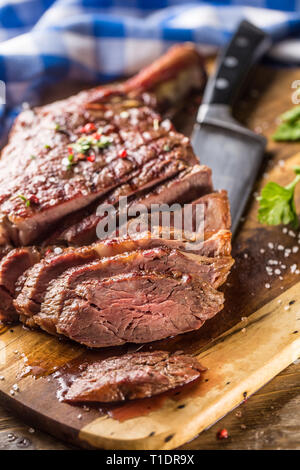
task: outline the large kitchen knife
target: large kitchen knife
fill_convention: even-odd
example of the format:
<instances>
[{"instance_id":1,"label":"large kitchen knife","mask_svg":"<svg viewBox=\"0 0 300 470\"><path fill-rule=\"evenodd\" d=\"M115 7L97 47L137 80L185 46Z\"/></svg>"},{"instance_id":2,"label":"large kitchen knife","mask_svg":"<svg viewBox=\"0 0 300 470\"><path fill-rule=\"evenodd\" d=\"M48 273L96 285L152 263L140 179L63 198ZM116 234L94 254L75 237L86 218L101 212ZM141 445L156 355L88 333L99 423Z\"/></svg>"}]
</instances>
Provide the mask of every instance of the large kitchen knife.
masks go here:
<instances>
[{"instance_id":1,"label":"large kitchen knife","mask_svg":"<svg viewBox=\"0 0 300 470\"><path fill-rule=\"evenodd\" d=\"M192 144L195 152L202 164L206 164L213 169L213 181L215 189L227 189L231 206L232 224L232 232L234 233L238 225L239 220L247 202L263 158L266 142L265 138L240 125L232 116L231 112L233 104L240 90L248 77L250 71L271 45L270 37L261 30L248 22L243 20L224 52L220 55L215 74L210 78L206 87L202 103L199 109L192 136Z\"/></svg>"}]
</instances>

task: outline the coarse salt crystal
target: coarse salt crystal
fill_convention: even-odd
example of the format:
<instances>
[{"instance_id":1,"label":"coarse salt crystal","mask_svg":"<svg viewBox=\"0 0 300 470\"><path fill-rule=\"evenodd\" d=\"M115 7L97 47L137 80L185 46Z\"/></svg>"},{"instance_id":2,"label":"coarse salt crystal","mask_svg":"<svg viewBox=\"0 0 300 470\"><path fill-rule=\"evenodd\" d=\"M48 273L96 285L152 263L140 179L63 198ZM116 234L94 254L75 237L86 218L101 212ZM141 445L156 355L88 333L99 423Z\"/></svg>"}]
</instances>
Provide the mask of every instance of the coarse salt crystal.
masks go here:
<instances>
[{"instance_id":1,"label":"coarse salt crystal","mask_svg":"<svg viewBox=\"0 0 300 470\"><path fill-rule=\"evenodd\" d=\"M269 248L272 249L274 248L274 244L271 242L269 242L268 245Z\"/></svg>"},{"instance_id":2,"label":"coarse salt crystal","mask_svg":"<svg viewBox=\"0 0 300 470\"><path fill-rule=\"evenodd\" d=\"M279 251L283 251L284 250L284 246L282 245L278 245L278 247L277 247Z\"/></svg>"},{"instance_id":3,"label":"coarse salt crystal","mask_svg":"<svg viewBox=\"0 0 300 470\"><path fill-rule=\"evenodd\" d=\"M288 230L285 226L282 230L282 231L285 235L288 231Z\"/></svg>"},{"instance_id":4,"label":"coarse salt crystal","mask_svg":"<svg viewBox=\"0 0 300 470\"><path fill-rule=\"evenodd\" d=\"M293 254L294 253L297 253L299 251L299 247L298 246L294 246L292 249Z\"/></svg>"},{"instance_id":5,"label":"coarse salt crystal","mask_svg":"<svg viewBox=\"0 0 300 470\"><path fill-rule=\"evenodd\" d=\"M248 258L248 254L246 253L244 253L244 258L247 259Z\"/></svg>"},{"instance_id":6,"label":"coarse salt crystal","mask_svg":"<svg viewBox=\"0 0 300 470\"><path fill-rule=\"evenodd\" d=\"M19 391L19 387L18 384L14 384L12 387L13 390L15 391Z\"/></svg>"},{"instance_id":7,"label":"coarse salt crystal","mask_svg":"<svg viewBox=\"0 0 300 470\"><path fill-rule=\"evenodd\" d=\"M5 377L1 375L0 378L1 381L5 380Z\"/></svg>"},{"instance_id":8,"label":"coarse salt crystal","mask_svg":"<svg viewBox=\"0 0 300 470\"><path fill-rule=\"evenodd\" d=\"M269 289L271 287L269 283L266 283L265 286L265 288Z\"/></svg>"},{"instance_id":9,"label":"coarse salt crystal","mask_svg":"<svg viewBox=\"0 0 300 470\"><path fill-rule=\"evenodd\" d=\"M295 231L294 233L292 230L289 230L288 235L294 238L296 237Z\"/></svg>"},{"instance_id":10,"label":"coarse salt crystal","mask_svg":"<svg viewBox=\"0 0 300 470\"><path fill-rule=\"evenodd\" d=\"M274 271L276 275L280 275L281 273L280 269L276 268L278 269L274 269L276 270Z\"/></svg>"},{"instance_id":11,"label":"coarse salt crystal","mask_svg":"<svg viewBox=\"0 0 300 470\"><path fill-rule=\"evenodd\" d=\"M289 306L285 306L284 309L285 310L287 311L291 308Z\"/></svg>"},{"instance_id":12,"label":"coarse salt crystal","mask_svg":"<svg viewBox=\"0 0 300 470\"><path fill-rule=\"evenodd\" d=\"M61 254L63 251L61 247L55 247L57 248L53 248L55 249L53 250L55 254Z\"/></svg>"},{"instance_id":13,"label":"coarse salt crystal","mask_svg":"<svg viewBox=\"0 0 300 470\"><path fill-rule=\"evenodd\" d=\"M290 268L291 273L294 273L296 271L297 267L296 263L295 265L294 263Z\"/></svg>"},{"instance_id":14,"label":"coarse salt crystal","mask_svg":"<svg viewBox=\"0 0 300 470\"><path fill-rule=\"evenodd\" d=\"M263 253L261 254L265 253L265 249L261 248L260 251L260 253Z\"/></svg>"}]
</instances>

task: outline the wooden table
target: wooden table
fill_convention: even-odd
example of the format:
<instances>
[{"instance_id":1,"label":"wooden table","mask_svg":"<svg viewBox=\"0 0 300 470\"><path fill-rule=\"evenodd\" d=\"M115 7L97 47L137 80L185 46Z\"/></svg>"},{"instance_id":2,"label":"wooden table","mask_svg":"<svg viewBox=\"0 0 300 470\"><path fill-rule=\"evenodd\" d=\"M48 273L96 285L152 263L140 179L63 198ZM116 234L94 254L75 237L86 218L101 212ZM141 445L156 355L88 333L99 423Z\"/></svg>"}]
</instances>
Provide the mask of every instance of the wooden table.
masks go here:
<instances>
[{"instance_id":1,"label":"wooden table","mask_svg":"<svg viewBox=\"0 0 300 470\"><path fill-rule=\"evenodd\" d=\"M300 449L300 361L296 361L235 410L230 413L220 421L191 442L181 447L188 450L212 449ZM288 94L293 92L288 90L293 80L300 77L300 71L279 71L273 72L269 70L257 76L253 83L255 88L262 84L255 82L263 80L267 86L273 75L277 77L277 85L271 86L268 95L260 106L260 113L253 113L253 106L255 106L255 93L249 92L253 99L248 99L240 102L239 110L240 118L246 122L251 128L257 127L264 117L264 113L272 112L272 115L277 115L291 105ZM0 406L0 449L71 449L72 447L57 440L37 430L34 430ZM300 151L300 143L276 147L277 144L270 142L268 150L274 153L277 160L287 158ZM217 439L216 434L220 428L227 428L230 438L221 441Z\"/></svg>"}]
</instances>

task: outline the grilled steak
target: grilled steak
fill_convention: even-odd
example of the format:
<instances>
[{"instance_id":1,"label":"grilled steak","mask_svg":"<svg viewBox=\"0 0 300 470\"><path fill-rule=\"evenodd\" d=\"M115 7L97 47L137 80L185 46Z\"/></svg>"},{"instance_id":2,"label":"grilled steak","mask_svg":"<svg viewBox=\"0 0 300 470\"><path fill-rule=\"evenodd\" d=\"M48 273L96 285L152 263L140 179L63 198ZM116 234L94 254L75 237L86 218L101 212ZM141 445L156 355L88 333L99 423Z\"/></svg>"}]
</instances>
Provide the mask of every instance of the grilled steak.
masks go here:
<instances>
[{"instance_id":1,"label":"grilled steak","mask_svg":"<svg viewBox=\"0 0 300 470\"><path fill-rule=\"evenodd\" d=\"M25 111L19 115L11 133L8 144L3 150L0 165L0 196L1 238L2 244L12 241L17 245L29 244L47 231L52 224L78 209L85 207L114 188L131 180L135 171L148 180L147 171L151 172L151 179L160 181L162 172L168 177L174 175L187 166L198 163L187 138L173 131L170 121L162 119L160 115L145 103L144 91L161 91L160 86L167 81L175 83L182 73L187 73L193 82L183 81L182 95L193 87L203 86L204 79L202 62L196 51L190 45L172 50L161 62L162 72L159 79L157 67L147 69L138 77L124 84L108 88L102 87L82 92L75 96L43 107ZM164 97L160 95L157 102L164 102ZM153 173L152 165L159 165Z\"/></svg>"},{"instance_id":2,"label":"grilled steak","mask_svg":"<svg viewBox=\"0 0 300 470\"><path fill-rule=\"evenodd\" d=\"M68 289L64 292L55 289L55 283L47 292L39 315L35 320L38 324L48 331L64 335L71 339L91 347L103 347L123 344L127 342L140 343L158 340L170 336L200 328L206 320L215 315L223 306L223 295L208 284L197 280L188 275L182 275L147 273L130 273L110 277L107 281L96 278L90 278L77 283L75 288Z\"/></svg>"},{"instance_id":3,"label":"grilled steak","mask_svg":"<svg viewBox=\"0 0 300 470\"><path fill-rule=\"evenodd\" d=\"M105 403L144 398L153 396L189 383L199 378L204 370L197 360L190 356L177 353L171 354L165 351L155 351L153 352L139 352L126 354L120 357L114 357L82 366L83 370L79 377L74 378L72 384L63 398L64 401L71 402L100 402Z\"/></svg>"},{"instance_id":4,"label":"grilled steak","mask_svg":"<svg viewBox=\"0 0 300 470\"><path fill-rule=\"evenodd\" d=\"M162 248L168 253L180 250L188 261L185 269L181 262L176 271L187 272L196 272L192 266L194 259L199 266L198 271L202 269L201 264L207 263L204 255L220 255L220 259L214 258L208 262L214 267L214 277L220 279L217 285L214 280L210 279L214 286L221 285L225 280L233 261L230 256L230 232L225 230L228 226L230 219L229 207L226 192L212 193L197 201L205 204L205 224L214 235L209 234L204 242L193 251L185 252L185 242L180 240L163 239L159 237L155 238L149 233L145 234L137 234L132 239L124 238L99 242L87 247L66 250L62 253L57 255L53 254L48 256L30 270L27 280L15 302L15 306L20 314L30 316L37 314L49 284L52 280L57 278L71 267L79 266L104 257L112 257L118 254L158 248ZM219 273L224 269L224 276ZM225 229L218 232L219 227ZM180 261L179 255L176 262ZM129 266L131 266L129 257ZM193 261L193 253L195 253Z\"/></svg>"},{"instance_id":5,"label":"grilled steak","mask_svg":"<svg viewBox=\"0 0 300 470\"><path fill-rule=\"evenodd\" d=\"M37 249L26 247L14 249L2 259L0 266L0 295L2 299L1 319L15 319L18 313L27 325L40 327L52 334L65 336L90 347L103 347L119 345L129 342L140 343L153 341L200 328L206 320L217 314L223 307L223 294L215 290L225 282L233 262L231 255L230 211L226 191L213 192L211 170L199 163L193 152L188 138L175 131L170 121L159 114L194 87L203 87L204 76L201 58L190 45L173 49L155 64L123 84L92 89L56 103L22 113L17 120L0 162L0 244L9 243L18 246L36 242ZM142 204L148 210L156 204L192 203L190 232L182 234L182 221L178 227L176 218L171 213L169 231L164 216L159 217L155 233L141 225L138 231L123 234L124 230L138 224L137 213ZM143 388L128 385L112 387L112 396L146 396L176 386L175 368L179 367L183 380L193 380L195 372L175 356L167 356L158 361L164 369L173 368L168 377L161 382L161 388L155 383ZM75 384L67 400L92 400L94 391L101 402L104 391L100 384L96 391L89 388L91 374L98 374L99 363ZM96 229L106 219L95 210L102 204L110 204L117 210L117 232L107 239L100 239ZM204 234L198 232L196 213L200 203L203 209ZM119 200L125 196L129 199L124 211L119 210ZM135 380L134 367L122 384ZM188 207L179 207L180 216L186 216ZM123 220L123 212L131 218L128 223ZM110 380L108 371L104 380Z\"/></svg>"}]
</instances>

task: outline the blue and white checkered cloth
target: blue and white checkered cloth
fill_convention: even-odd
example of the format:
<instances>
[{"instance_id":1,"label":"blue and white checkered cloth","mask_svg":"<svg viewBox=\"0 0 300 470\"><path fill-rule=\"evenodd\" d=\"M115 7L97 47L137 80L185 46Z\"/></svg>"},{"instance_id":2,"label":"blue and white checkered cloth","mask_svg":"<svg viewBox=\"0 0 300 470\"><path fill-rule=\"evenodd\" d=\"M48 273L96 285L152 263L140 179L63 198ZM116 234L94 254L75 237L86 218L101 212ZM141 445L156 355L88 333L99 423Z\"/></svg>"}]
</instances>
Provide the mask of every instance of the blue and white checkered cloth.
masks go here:
<instances>
[{"instance_id":1,"label":"blue and white checkered cloth","mask_svg":"<svg viewBox=\"0 0 300 470\"><path fill-rule=\"evenodd\" d=\"M12 0L8 1L2 0L0 6L0 79L4 82L6 89L6 104L0 105L0 135L4 135L23 101L33 104L38 104L41 88L64 79L82 79L92 82L101 82L133 73L159 56L174 43L184 41L192 41L198 44L205 54L226 43L239 23L243 19L247 19L265 30L273 37L275 44L271 52L273 58L293 63L300 63L300 0L219 0L202 2L195 0L190 3L183 0ZM3 97L3 82L0 88L0 101Z\"/></svg>"}]
</instances>

